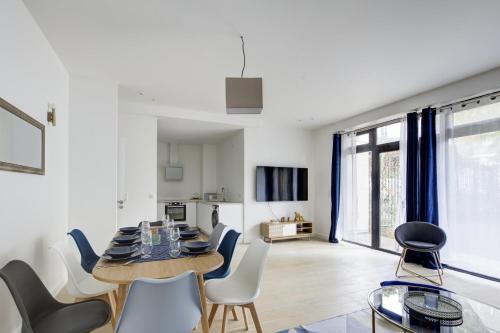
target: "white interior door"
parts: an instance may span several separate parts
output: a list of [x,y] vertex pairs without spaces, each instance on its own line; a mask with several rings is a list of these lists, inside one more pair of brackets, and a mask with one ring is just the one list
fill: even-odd
[[128,201],[128,196],[126,180],[126,149],[127,141],[125,137],[120,137],[118,144],[118,164],[117,166],[118,170],[117,175],[118,173],[117,206],[118,212],[117,217],[117,221],[118,227],[126,226],[126,212]]

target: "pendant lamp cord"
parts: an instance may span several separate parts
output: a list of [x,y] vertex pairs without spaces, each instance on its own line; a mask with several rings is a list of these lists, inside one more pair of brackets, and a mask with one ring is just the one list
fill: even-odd
[[242,46],[243,61],[243,65],[241,73],[241,77],[243,78],[245,68],[246,64],[246,58],[245,49],[244,38],[242,34],[240,37],[241,38]]

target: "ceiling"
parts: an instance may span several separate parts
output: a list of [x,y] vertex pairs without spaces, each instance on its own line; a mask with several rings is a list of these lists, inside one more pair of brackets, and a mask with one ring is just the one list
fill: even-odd
[[231,135],[236,133],[241,127],[225,124],[175,118],[169,118],[163,117],[158,120],[158,141],[166,143],[200,144],[213,144],[221,141]]
[[427,90],[500,66],[500,21],[498,17],[500,1],[418,0],[411,1],[391,0],[310,0],[214,0],[208,1],[196,0],[23,0],[30,10],[70,73],[108,77],[120,82],[120,98],[125,101],[142,102],[219,114],[225,114],[224,77],[240,75],[242,59],[239,35],[244,33],[247,57],[245,77],[263,76],[264,98],[263,120],[288,125],[315,127],[340,120]]

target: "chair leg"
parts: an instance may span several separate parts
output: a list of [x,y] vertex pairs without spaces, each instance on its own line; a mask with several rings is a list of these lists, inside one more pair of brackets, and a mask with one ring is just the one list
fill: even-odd
[[231,309],[233,317],[234,322],[235,321],[238,321],[238,319],[236,311],[234,305]]
[[[407,268],[405,266],[404,262],[404,258],[408,250],[404,249],[401,256],[396,272],[396,277],[404,277],[415,276],[421,278],[430,282],[437,285],[442,285],[443,283],[442,276],[444,273],[438,254],[436,254],[436,251],[430,252],[426,252],[431,254],[436,265],[437,274],[427,275],[423,275]],[[398,274],[399,268],[411,275],[407,275],[403,276]],[[429,278],[438,276],[439,282]]]
[[442,275],[442,268],[440,260],[438,258],[438,254],[437,256],[436,252],[432,252],[433,257],[436,264],[436,268],[438,272],[439,281],[440,281],[439,285],[441,285],[443,284]]
[[251,303],[246,305],[250,310],[256,329],[257,333],[262,333],[262,329],[257,313],[254,303]]
[[109,304],[111,308],[112,313],[111,322],[113,329],[115,328],[117,319],[116,316],[116,300],[114,291],[110,291],[109,293],[108,291],[107,297]]
[[211,326],[216,313],[219,306],[219,304],[213,304],[211,310],[209,317],[209,327]]
[[243,316],[245,325],[245,329],[247,332],[249,328],[248,327],[248,322],[247,320],[245,307],[242,306],[241,308],[243,313]]
[[403,263],[404,259],[406,255],[407,250],[408,249],[404,248],[401,254],[400,258],[396,271],[395,275],[397,276],[395,277],[401,277],[398,274],[399,270]]
[[223,317],[221,333],[226,333],[226,329],[227,319],[228,306],[226,305],[224,305],[223,313]]

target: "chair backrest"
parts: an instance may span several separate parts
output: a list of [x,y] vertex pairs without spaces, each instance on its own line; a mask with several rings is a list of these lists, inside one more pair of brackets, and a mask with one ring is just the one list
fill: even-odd
[[99,258],[92,248],[88,240],[81,230],[77,229],[73,229],[72,231],[67,234],[71,235],[78,247],[81,257],[81,266],[87,273],[91,274],[93,269]]
[[116,333],[158,332],[181,333],[186,333],[191,332],[201,318],[201,307],[199,290],[197,278],[194,272],[190,271],[173,278],[160,280],[142,278],[135,280],[132,284],[127,297],[122,314],[116,328]]
[[226,226],[222,223],[218,223],[213,229],[212,233],[208,241],[209,241],[211,245],[211,249],[217,250],[216,249],[218,248],[222,234]]
[[396,240],[400,245],[404,247],[403,242],[408,240],[426,242],[436,244],[440,247],[444,246],[447,238],[445,233],[442,229],[437,226],[430,223],[424,222],[410,222],[404,223],[398,226],[395,230],[395,236]]
[[13,297],[22,319],[22,333],[32,333],[32,323],[36,323],[43,315],[58,308],[61,304],[55,300],[46,288],[38,276],[28,264],[22,261],[14,260],[6,264],[0,271],[0,276],[5,282]]
[[[152,221],[154,222],[149,222],[150,227],[159,227],[163,226],[163,221]],[[142,223],[141,221],[138,225],[139,229],[140,228],[142,227]]]
[[260,239],[255,239],[250,245],[246,251],[237,269],[230,278],[239,279],[244,281],[248,291],[252,291],[255,296],[257,296],[260,290],[260,286],[265,262],[271,245]]
[[222,241],[217,251],[224,257],[224,262],[222,266],[211,272],[209,274],[210,277],[215,278],[219,277],[220,278],[225,277],[229,272],[232,259],[238,238],[241,234],[232,229],[227,232]]
[[89,275],[82,267],[77,258],[70,247],[67,241],[58,241],[57,243],[50,247],[50,249],[54,250],[59,256],[65,265],[68,272],[68,283],[67,288],[70,296],[77,298],[82,294],[82,292],[79,287],[79,283],[88,277]]

